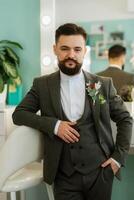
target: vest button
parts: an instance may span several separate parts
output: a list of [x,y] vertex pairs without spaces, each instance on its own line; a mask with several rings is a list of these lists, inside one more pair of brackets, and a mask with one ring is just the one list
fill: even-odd
[[80,145],[79,148],[80,149],[84,148]]
[[73,163],[74,168],[76,165],[76,163]]

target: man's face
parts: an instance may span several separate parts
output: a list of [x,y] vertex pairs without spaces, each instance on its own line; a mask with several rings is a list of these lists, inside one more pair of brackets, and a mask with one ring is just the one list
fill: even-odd
[[73,75],[78,73],[79,72],[82,65],[84,56],[86,52],[85,40],[84,39],[82,35],[61,35],[58,41],[54,47],[54,51],[57,57],[58,61],[58,65],[61,71],[66,74],[69,75]]

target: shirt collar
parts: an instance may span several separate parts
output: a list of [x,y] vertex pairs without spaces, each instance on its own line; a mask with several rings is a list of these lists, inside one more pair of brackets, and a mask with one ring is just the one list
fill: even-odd
[[81,69],[80,72],[78,74],[70,76],[65,74],[64,73],[60,71],[61,82],[62,81],[74,81],[72,80],[76,81],[74,80],[79,80],[84,78],[84,75]]

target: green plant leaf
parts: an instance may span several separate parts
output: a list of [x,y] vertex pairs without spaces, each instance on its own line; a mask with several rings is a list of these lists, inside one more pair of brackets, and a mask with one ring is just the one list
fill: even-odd
[[0,76],[0,92],[1,94],[4,89],[4,83],[1,73]]
[[6,84],[7,82],[10,86],[10,90],[13,91],[15,91],[17,86],[21,84],[21,78],[18,71],[18,67],[20,63],[20,61],[19,57],[16,53],[15,48],[18,48],[23,49],[21,45],[18,43],[13,41],[7,40],[1,40],[0,43],[0,77],[1,75],[0,82],[0,93],[3,90],[5,82]]
[[17,78],[18,76],[18,72],[16,66],[11,63],[12,62],[7,61],[3,61],[3,66],[6,73],[9,77],[13,78]]
[[23,47],[18,43],[13,41],[5,40],[1,40],[0,42],[0,46],[3,45],[1,46],[6,45],[12,45],[21,49],[23,49]]
[[5,49],[6,48],[2,46],[2,48],[0,45],[0,52],[3,53]]
[[1,51],[0,52],[0,59],[1,61],[5,61],[5,57]]
[[16,85],[20,85],[22,82],[21,77],[19,75],[15,80],[14,78],[14,83],[15,81]]
[[18,86],[22,83],[21,76],[20,78],[19,74],[17,78],[11,78],[8,80],[8,84],[16,84],[14,85]]
[[19,58],[15,52],[9,47],[5,47],[5,49],[7,53],[7,55],[15,61],[16,64],[17,62],[18,66],[20,62]]

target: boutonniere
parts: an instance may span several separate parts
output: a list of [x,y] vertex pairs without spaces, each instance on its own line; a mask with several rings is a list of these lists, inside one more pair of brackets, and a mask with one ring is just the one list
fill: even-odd
[[99,91],[101,87],[101,82],[99,81],[96,83],[86,83],[86,88],[88,95],[92,98],[93,102],[94,105],[97,98],[97,95],[99,95],[99,100],[100,104],[104,104],[106,101],[103,95],[99,93]]

